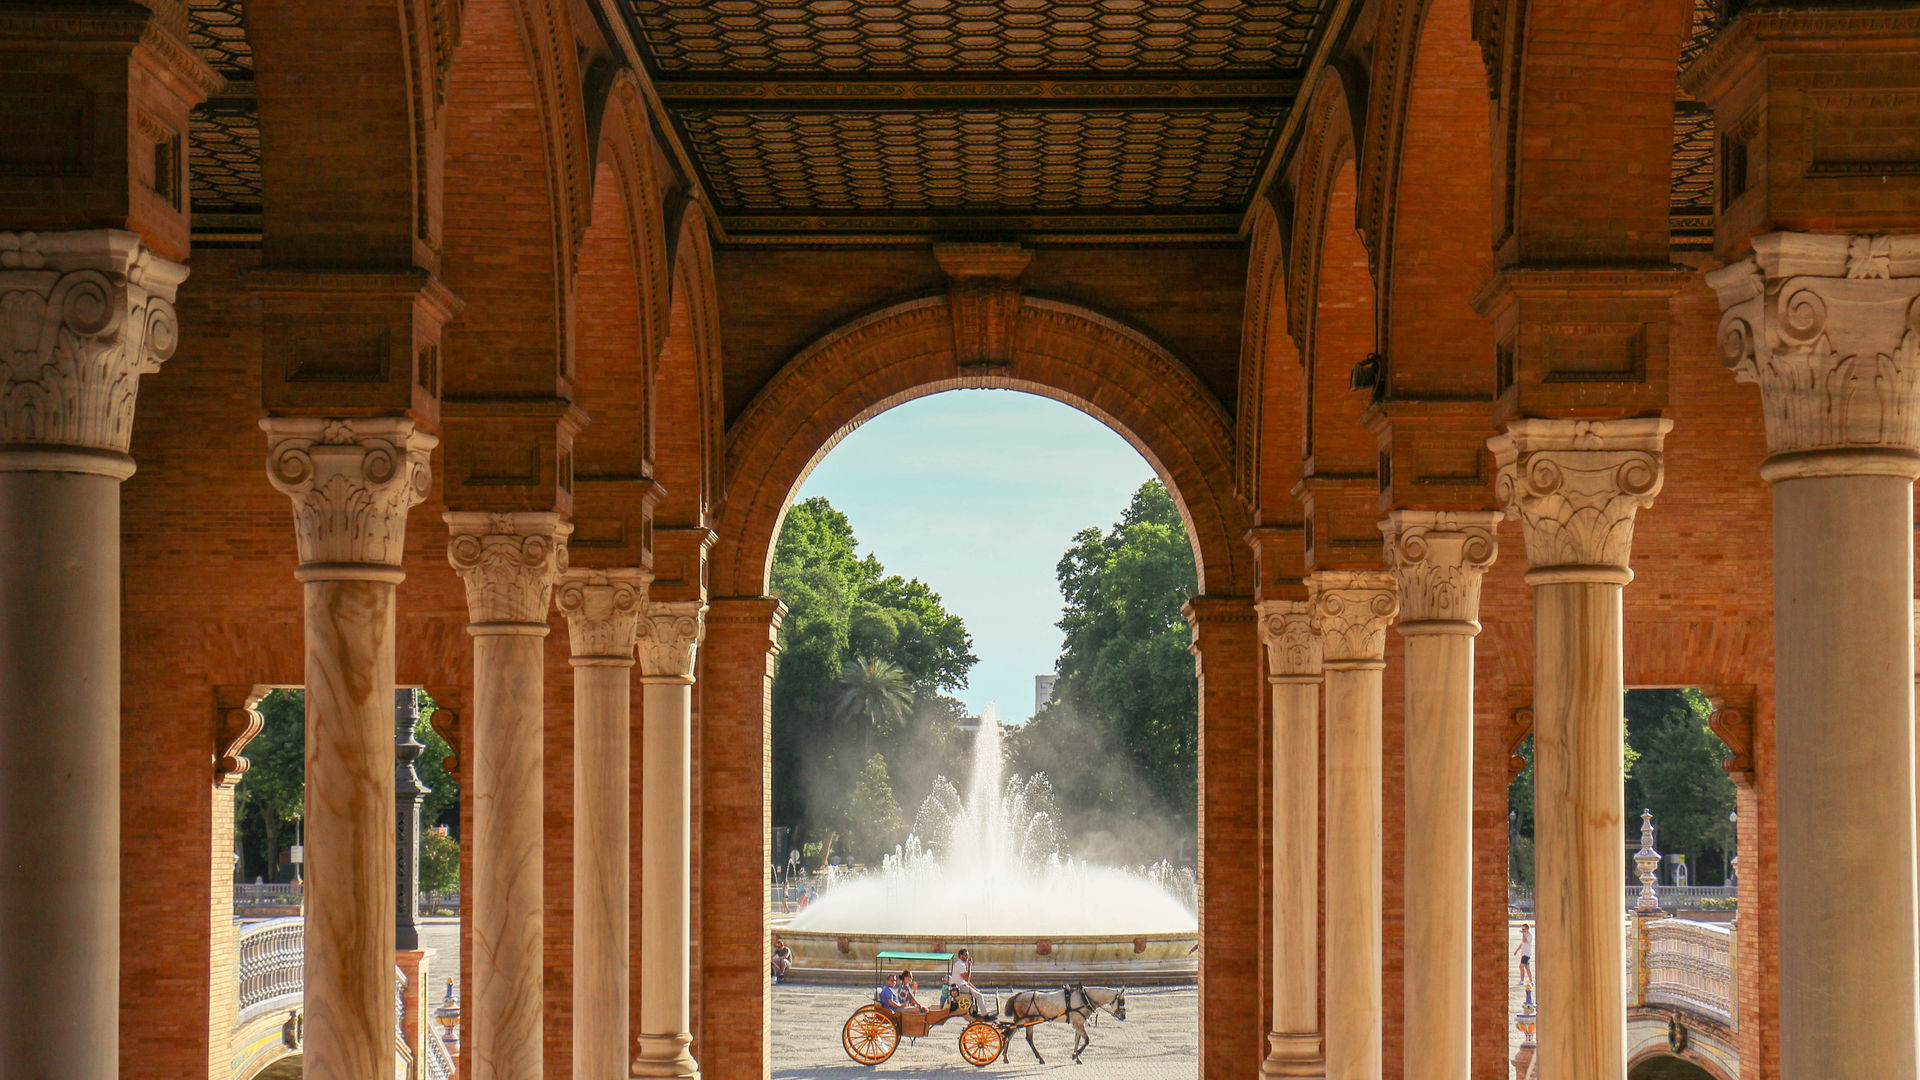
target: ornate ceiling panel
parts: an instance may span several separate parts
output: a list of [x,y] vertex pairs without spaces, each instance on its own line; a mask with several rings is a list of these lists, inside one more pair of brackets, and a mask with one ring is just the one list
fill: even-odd
[[752,242],[837,234],[991,232],[1184,232],[1230,235],[1237,227],[1276,143],[1334,0],[899,0],[614,0],[731,239]]
[[220,94],[194,109],[190,118],[189,159],[195,243],[257,243],[262,207],[259,122],[253,80],[253,56],[247,34],[243,0],[189,0],[189,43],[227,82]]

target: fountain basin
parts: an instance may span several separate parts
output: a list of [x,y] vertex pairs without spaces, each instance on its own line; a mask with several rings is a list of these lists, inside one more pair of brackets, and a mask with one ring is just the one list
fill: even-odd
[[[791,930],[778,923],[772,928],[793,951],[791,977],[794,981],[862,985],[873,983],[876,954],[882,951],[949,952],[968,947],[974,964],[974,984],[991,995],[995,988],[1056,987],[1064,983],[1090,983],[1114,985],[1179,984],[1196,982],[1199,973],[1196,931],[1134,935],[992,936],[947,936],[925,933],[893,934],[853,934],[830,931]],[[937,974],[915,970],[924,992],[938,985]]]

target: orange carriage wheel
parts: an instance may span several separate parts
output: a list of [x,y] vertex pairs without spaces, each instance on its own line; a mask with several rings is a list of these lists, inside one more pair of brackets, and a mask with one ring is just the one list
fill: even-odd
[[1005,1043],[1005,1033],[997,1026],[984,1020],[976,1019],[967,1025],[959,1036],[959,1048],[962,1057],[972,1065],[983,1067],[997,1060],[1003,1051]]
[[899,1028],[893,1019],[877,1005],[868,1004],[859,1008],[848,1019],[843,1029],[843,1047],[851,1060],[863,1065],[877,1065],[889,1059],[897,1047],[900,1036]]

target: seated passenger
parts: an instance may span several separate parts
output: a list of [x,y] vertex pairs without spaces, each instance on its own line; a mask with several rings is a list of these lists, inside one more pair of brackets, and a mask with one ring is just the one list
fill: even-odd
[[897,1012],[926,1012],[924,1008],[912,1003],[902,995],[897,986],[897,976],[889,974],[886,984],[881,988],[879,1002],[884,1008]]

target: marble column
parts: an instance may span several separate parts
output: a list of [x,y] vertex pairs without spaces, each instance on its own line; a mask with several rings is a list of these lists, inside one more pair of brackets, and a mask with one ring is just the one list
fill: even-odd
[[268,479],[292,501],[305,601],[306,775],[305,804],[305,1074],[318,1080],[370,1080],[392,1070],[395,859],[395,815],[393,727],[396,586],[401,581],[407,511],[425,498],[429,488],[429,453],[438,441],[404,417],[338,419],[269,417],[260,422],[269,439]]
[[452,511],[443,515],[449,529],[449,561],[465,582],[474,652],[474,687],[464,758],[472,778],[465,795],[473,800],[472,883],[466,893],[472,905],[473,985],[463,1015],[463,1032],[476,1080],[537,1080],[542,1075],[544,646],[553,585],[566,564],[566,539],[573,529],[558,513]]
[[1311,624],[1310,604],[1305,601],[1274,600],[1259,603],[1260,635],[1266,651],[1271,704],[1271,778],[1272,896],[1271,955],[1272,1013],[1262,1077],[1319,1080],[1327,1076],[1319,1015],[1319,750],[1321,643]]
[[1916,943],[1914,684],[1912,635],[1913,481],[1920,472],[1920,238],[1773,233],[1753,238],[1751,256],[1707,276],[1724,309],[1719,338],[1723,358],[1738,379],[1760,385],[1768,454],[1760,474],[1772,484],[1773,506],[1779,1007],[1781,1074],[1837,1080],[1916,1075],[1920,947]]
[[1325,686],[1325,769],[1326,939],[1325,1050],[1328,1080],[1380,1080],[1382,1068],[1383,1008],[1382,969],[1382,717],[1385,632],[1399,610],[1394,576],[1377,570],[1319,570],[1309,575],[1312,627],[1321,639]]
[[1468,1080],[1471,1065],[1472,877],[1472,802],[1474,710],[1474,646],[1482,575],[1497,555],[1499,512],[1443,512],[1395,509],[1382,524],[1388,564],[1398,583],[1401,608],[1396,630],[1405,638],[1405,854],[1404,1042],[1407,1047],[1407,1075],[1425,1080]]
[[573,568],[563,575],[556,601],[569,626],[574,683],[574,877],[573,1074],[576,1080],[624,1080],[628,1075],[629,1029],[629,859],[631,680],[639,622],[651,574],[639,568],[601,570]]
[[152,255],[134,232],[97,230],[35,234],[0,232],[0,548],[0,855],[0,1060],[26,1076],[54,1080],[112,1078],[118,1067],[120,851],[120,484],[135,471],[129,445],[140,376],[158,371],[178,340],[172,300],[187,268]]
[[1629,568],[1634,515],[1655,498],[1663,481],[1662,447],[1670,419],[1598,420],[1520,419],[1490,441],[1498,466],[1495,495],[1522,524],[1530,569],[1525,579],[1535,589],[1535,716],[1538,1027],[1540,1074],[1562,1080],[1617,1080],[1626,1072],[1623,905],[1624,759],[1623,588],[1634,576]]
[[690,964],[691,697],[697,649],[703,633],[705,605],[699,600],[647,603],[639,623],[637,652],[643,683],[640,933],[640,1024],[638,1053],[631,1066],[632,1077],[698,1078],[701,1071],[691,1051]]

